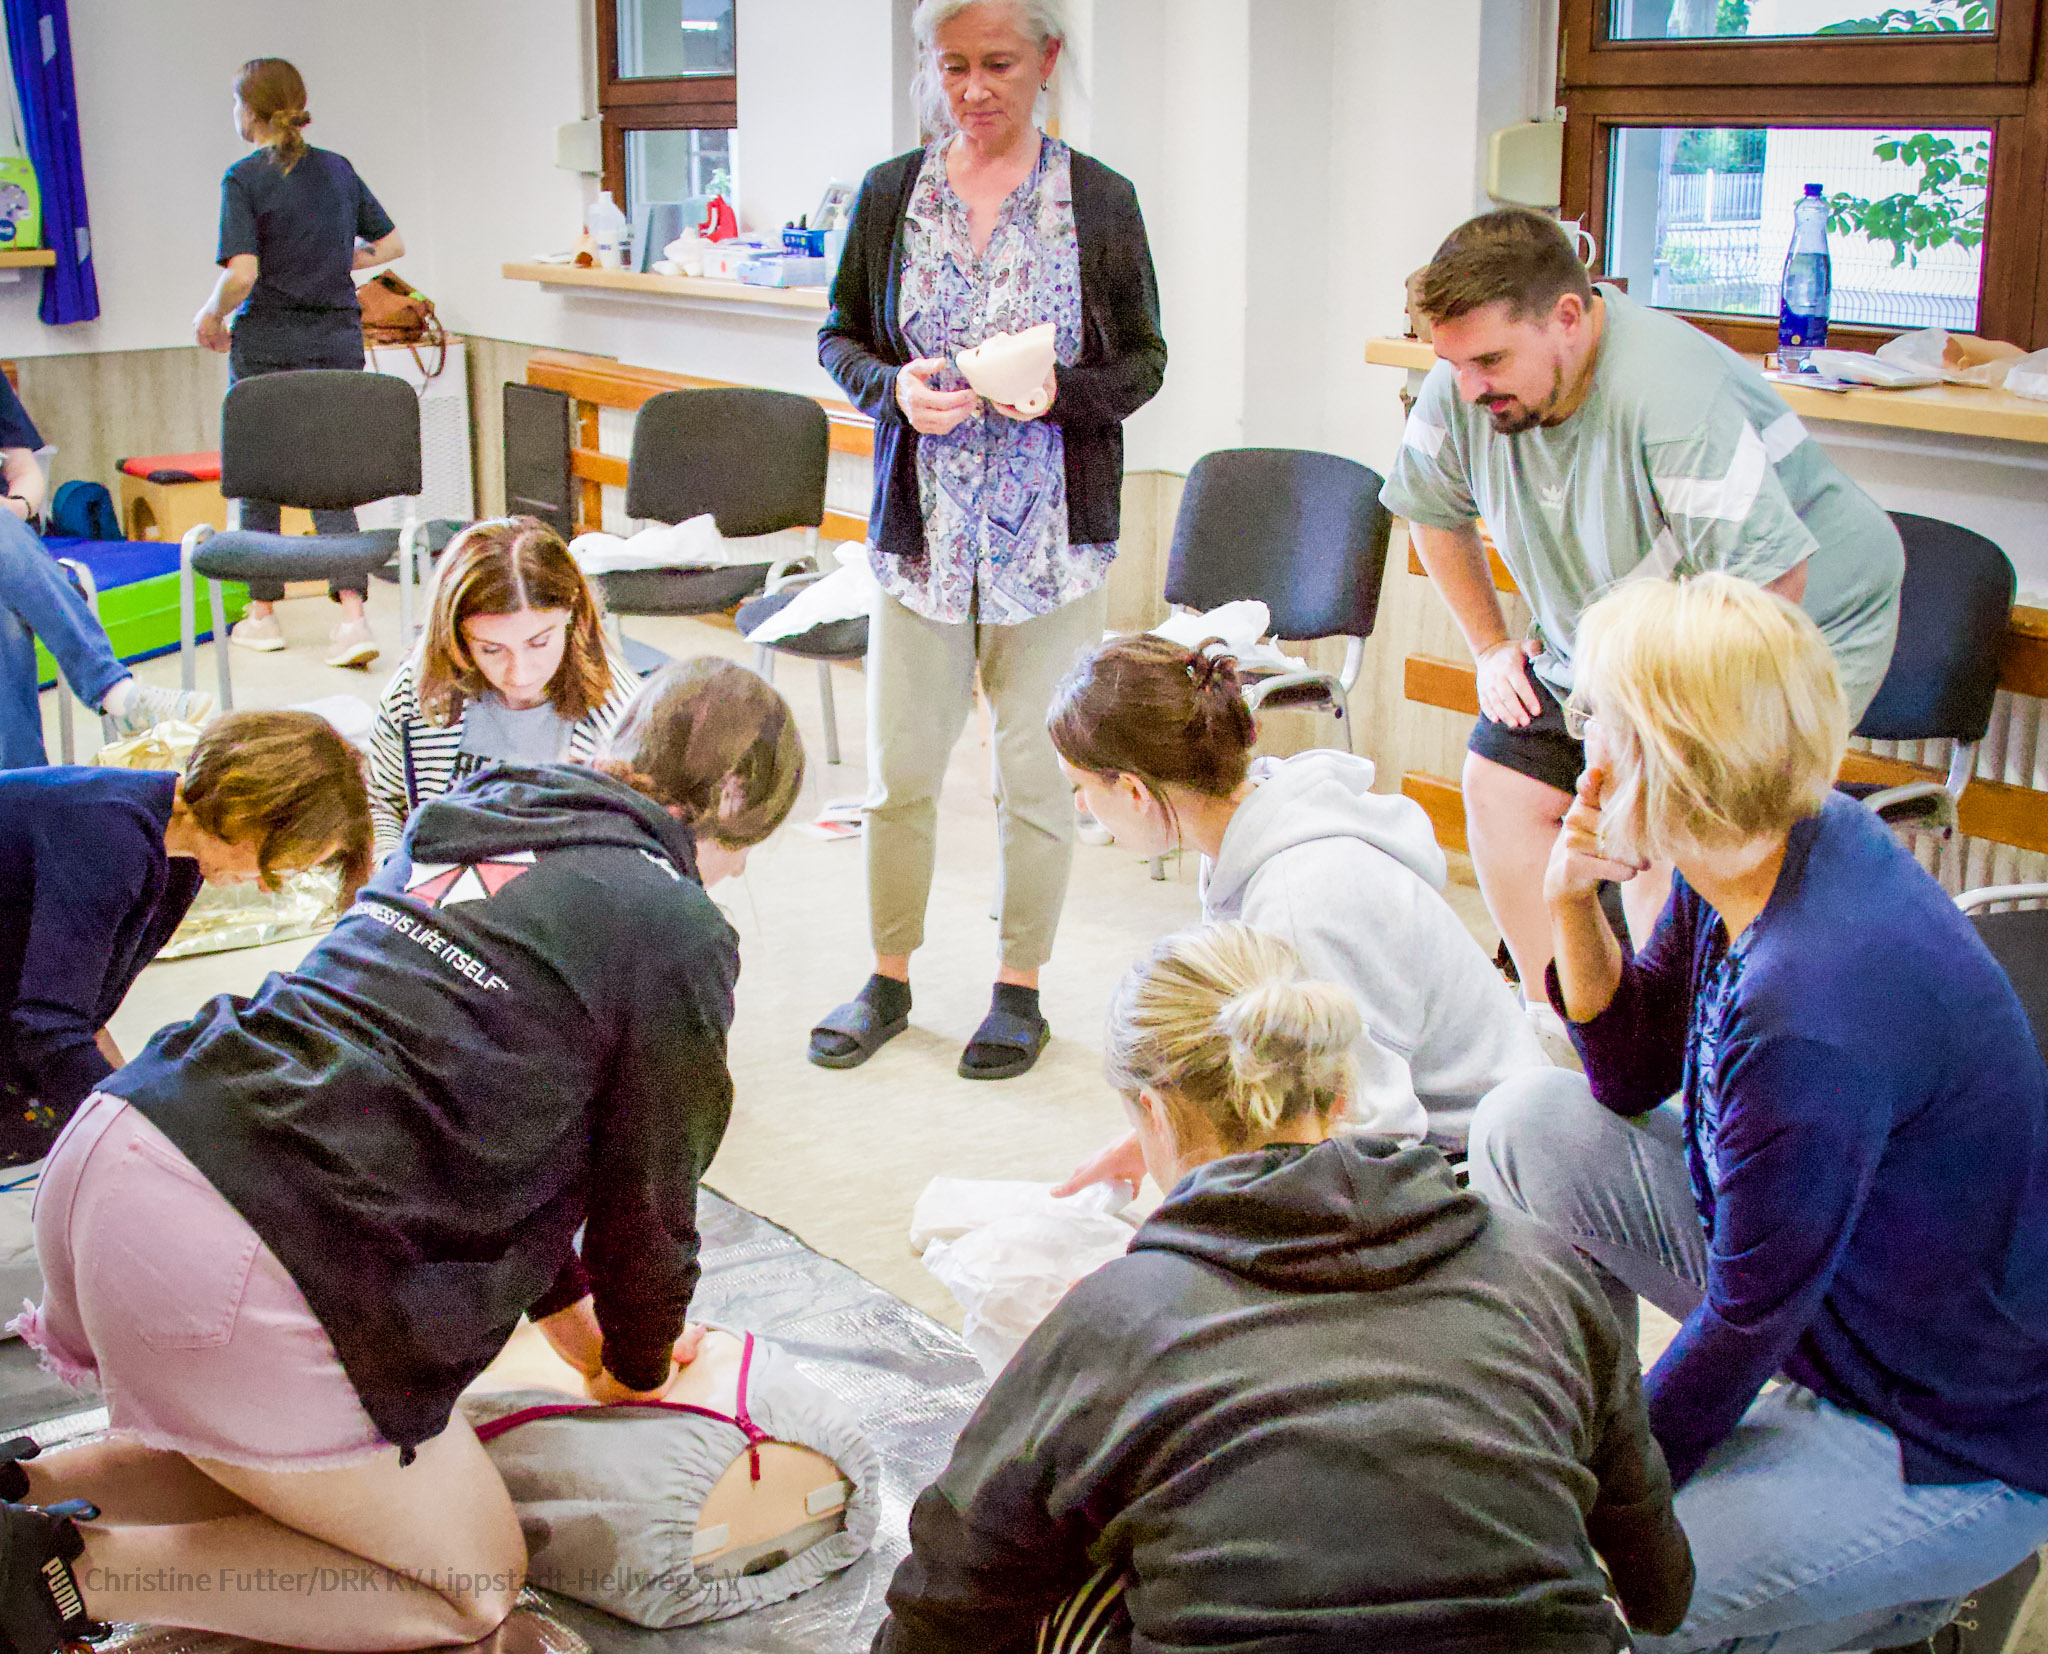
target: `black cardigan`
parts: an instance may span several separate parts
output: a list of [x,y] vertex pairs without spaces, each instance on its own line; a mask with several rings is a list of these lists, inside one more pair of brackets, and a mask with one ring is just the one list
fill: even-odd
[[[1124,177],[1077,151],[1071,154],[1072,195],[1080,257],[1082,340],[1079,362],[1059,368],[1057,399],[1046,417],[1061,427],[1064,441],[1069,541],[1075,544],[1109,544],[1119,539],[1123,449],[1121,422],[1158,393],[1166,362],[1153,264],[1135,190]],[[857,200],[820,338],[819,359],[854,404],[876,421],[869,542],[883,552],[915,561],[924,557],[924,529],[916,473],[916,436],[895,400],[897,369],[917,356],[897,323],[904,222],[925,152],[919,148],[883,163],[868,172]]]

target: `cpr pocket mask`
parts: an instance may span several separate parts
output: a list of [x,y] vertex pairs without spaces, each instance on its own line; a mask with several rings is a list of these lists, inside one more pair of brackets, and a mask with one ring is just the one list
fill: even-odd
[[528,1541],[530,1582],[645,1627],[663,1629],[717,1620],[788,1599],[850,1565],[871,1547],[879,1517],[880,1460],[849,1408],[802,1375],[786,1352],[746,1334],[733,1414],[677,1403],[601,1405],[566,1400],[557,1391],[525,1390],[465,1396],[462,1407],[508,1487]]

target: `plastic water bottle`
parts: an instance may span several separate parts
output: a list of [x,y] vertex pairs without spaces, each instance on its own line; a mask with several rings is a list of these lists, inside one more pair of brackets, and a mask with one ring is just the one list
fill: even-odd
[[606,268],[624,268],[626,264],[626,217],[614,201],[609,191],[602,191],[587,211],[586,224],[597,247],[599,266]]
[[1827,207],[1820,184],[1810,183],[1795,208],[1794,233],[1783,270],[1778,351],[1781,368],[1792,372],[1804,369],[1811,351],[1826,346],[1831,296],[1831,265],[1827,236]]

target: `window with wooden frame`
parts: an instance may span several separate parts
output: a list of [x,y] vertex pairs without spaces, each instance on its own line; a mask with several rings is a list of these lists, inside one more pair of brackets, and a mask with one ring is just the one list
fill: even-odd
[[736,0],[596,0],[604,186],[629,215],[648,201],[690,201],[721,193],[731,198],[737,106],[735,35]]
[[2039,21],[2045,0],[1561,0],[1559,72],[1565,115],[1564,217],[1579,220],[1599,243],[1601,272],[1627,276],[1630,296],[1682,313],[1739,350],[1774,350],[1780,274],[1792,231],[1792,207],[1808,183],[1819,183],[1829,203],[1835,292],[1829,342],[1865,350],[1903,330],[1936,325],[2036,346],[2048,343],[2048,221],[2041,182],[2048,159],[2048,49]]

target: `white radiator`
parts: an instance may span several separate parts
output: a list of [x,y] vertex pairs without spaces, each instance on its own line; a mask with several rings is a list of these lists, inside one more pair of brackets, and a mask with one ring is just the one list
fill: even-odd
[[[1990,724],[1977,753],[1976,776],[2048,793],[2048,701],[1999,691]],[[1958,835],[1945,842],[1927,835],[1914,835],[1917,857],[1952,892],[1998,884],[2048,880],[2048,855]],[[1950,742],[1876,742],[1855,740],[1851,745],[1877,754],[1920,763],[1945,771],[1949,762]]]
[[[471,425],[464,345],[449,343],[444,367],[430,379],[423,374],[411,351],[401,347],[380,347],[368,351],[368,370],[400,378],[413,387],[420,400],[423,491],[415,503],[419,519],[448,518],[467,523],[476,516],[471,448]],[[360,509],[358,516],[362,528],[396,528],[403,522],[405,501],[396,498],[375,502]],[[441,362],[438,349],[419,352],[428,369]]]

